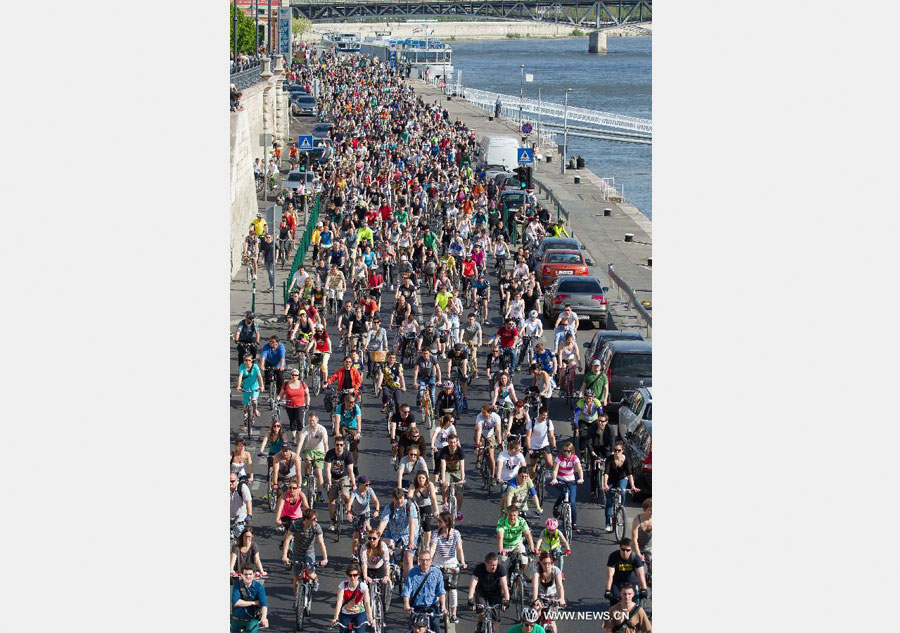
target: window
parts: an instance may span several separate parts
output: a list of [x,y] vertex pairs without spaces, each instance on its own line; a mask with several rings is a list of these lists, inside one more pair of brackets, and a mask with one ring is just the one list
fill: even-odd
[[635,377],[652,377],[652,354],[648,353],[619,353],[613,358],[612,371],[613,375]]
[[646,409],[644,413],[644,420],[648,421],[652,421],[652,402],[647,404]]
[[635,391],[632,395],[629,405],[631,409],[635,414],[635,415],[639,416],[642,408],[644,404],[644,399],[640,392]]
[[584,264],[583,258],[580,253],[549,253],[546,260],[547,263],[576,264]]
[[602,288],[597,280],[590,279],[563,279],[559,284],[557,291],[569,293],[591,293],[602,294]]

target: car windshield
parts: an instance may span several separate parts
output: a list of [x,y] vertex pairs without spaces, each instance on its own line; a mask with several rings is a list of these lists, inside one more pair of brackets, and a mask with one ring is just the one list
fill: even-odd
[[296,102],[302,104],[307,105],[314,105],[316,100],[312,97],[306,96],[300,96],[296,98]]
[[575,293],[593,293],[602,294],[602,288],[597,280],[591,279],[567,279],[560,282],[556,292]]
[[644,414],[644,419],[647,421],[652,421],[652,403],[648,403]]
[[652,377],[652,354],[648,353],[619,353],[614,356],[612,364],[612,373],[616,375],[635,377]]
[[299,173],[290,173],[287,178],[287,181],[292,182],[301,180],[301,174]]
[[488,164],[486,168],[488,170],[494,170],[505,171],[505,167],[501,165],[492,164]]
[[549,263],[576,264],[582,264],[582,258],[580,254],[574,253],[549,253],[547,261]]

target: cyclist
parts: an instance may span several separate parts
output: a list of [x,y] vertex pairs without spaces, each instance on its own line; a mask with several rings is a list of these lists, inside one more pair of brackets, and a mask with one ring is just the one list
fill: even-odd
[[[358,557],[361,563],[364,582],[370,585],[377,581],[386,584],[389,580],[389,550],[386,543],[384,543],[378,530],[373,528],[367,534],[366,542],[360,545]],[[385,595],[382,591],[382,600]]]
[[229,567],[232,572],[239,573],[243,569],[245,565],[255,566],[260,575],[264,577],[268,575],[263,566],[259,554],[259,549],[254,539],[255,537],[252,526],[248,526],[243,531],[238,538],[236,543],[231,547],[230,563]]
[[[519,507],[511,504],[507,509],[506,516],[499,519],[496,526],[497,538],[497,548],[500,555],[501,563],[507,563],[507,553],[517,552],[520,554],[521,570],[524,574],[528,567],[528,553],[537,553],[535,548],[531,533],[526,521],[519,514]],[[516,568],[510,567],[508,571],[512,573]],[[528,545],[527,549],[522,541],[527,541]]]
[[384,362],[379,363],[380,367],[373,363],[371,353],[376,352],[386,353],[388,348],[388,340],[386,328],[382,327],[380,318],[376,315],[372,322],[372,326],[363,339],[363,352],[369,352],[368,357],[368,376],[374,378],[375,388],[376,393],[380,392],[381,380],[380,371],[376,371],[376,369],[380,370],[383,366]]
[[512,413],[509,418],[508,428],[505,435],[508,443],[515,439],[520,442],[525,438],[526,432],[526,426],[530,418],[526,402],[522,400],[517,400]]
[[369,272],[366,279],[369,295],[376,302],[379,312],[381,307],[381,297],[384,284],[384,278],[377,270],[377,266],[375,263],[371,263],[368,267]]
[[[564,310],[559,315],[555,324],[556,329],[557,328],[564,323],[568,324],[566,330],[574,336],[577,334],[579,323],[579,317],[572,309],[571,304],[564,304]],[[558,346],[559,341],[555,341],[555,346]]]
[[284,307],[283,315],[285,316],[288,332],[288,340],[293,341],[299,318],[299,314],[302,306],[301,303],[299,290],[296,289],[291,292],[290,298]]
[[562,449],[557,455],[554,461],[550,485],[559,487],[559,495],[554,505],[554,516],[559,517],[559,507],[564,497],[564,492],[567,487],[569,494],[569,500],[572,512],[572,531],[577,534],[581,532],[577,525],[577,506],[576,502],[577,484],[583,483],[583,472],[580,459],[574,452],[574,446],[570,440],[563,443]]
[[445,416],[447,415],[456,416],[460,404],[453,383],[449,379],[444,381],[442,391],[437,396],[435,403],[435,409],[439,415]]
[[521,330],[524,324],[525,317],[524,312],[524,302],[520,291],[515,291],[513,295],[512,299],[509,303],[505,315],[508,320],[512,319],[515,324],[517,329]]
[[231,617],[231,632],[244,631],[249,633],[258,631],[259,626],[268,627],[268,606],[265,589],[263,583],[254,579],[254,570],[250,563],[244,565],[240,579],[233,584],[231,595],[232,612]]
[[[413,381],[418,385],[417,406],[421,406],[421,397],[423,392],[426,387],[430,390],[432,403],[434,403],[436,396],[436,383],[441,380],[440,366],[432,356],[430,347],[423,347],[421,354],[416,360],[413,371]],[[420,344],[422,340],[420,337]]]
[[260,353],[260,364],[264,374],[264,380],[265,388],[268,389],[273,378],[280,393],[283,385],[283,377],[281,372],[285,369],[286,351],[285,346],[279,342],[277,336],[272,335],[269,340],[269,344],[264,346]]
[[485,326],[489,324],[488,315],[488,307],[490,299],[490,285],[483,272],[479,272],[477,280],[472,283],[476,293],[476,307],[481,306],[482,318],[482,322]]
[[260,250],[260,239],[257,237],[255,227],[251,224],[248,231],[248,235],[244,238],[242,246],[242,260],[245,265],[252,266],[252,278],[255,282],[257,278],[258,268],[258,258]]
[[546,630],[556,633],[557,629],[556,625],[552,618],[553,613],[551,609],[557,601],[560,608],[565,608],[566,604],[563,582],[563,575],[559,567],[554,564],[554,556],[547,551],[540,553],[539,562],[532,576],[532,597],[534,608],[539,611],[542,618],[546,623]]
[[641,491],[634,484],[634,478],[630,461],[624,452],[624,443],[620,440],[615,442],[611,459],[606,459],[602,480],[602,487],[606,495],[605,519],[606,523],[605,532],[612,532],[612,517],[614,498],[611,486],[618,487],[621,491],[621,499],[623,504],[628,486],[635,492]]
[[526,425],[526,434],[525,445],[529,448],[530,468],[530,475],[534,478],[538,459],[544,459],[548,473],[552,466],[552,459],[547,447],[556,452],[556,440],[553,422],[549,418],[547,406],[542,406],[535,420],[530,420]]
[[494,471],[496,475],[497,482],[503,486],[515,479],[522,466],[526,466],[526,461],[521,449],[521,442],[518,438],[508,439],[508,444],[507,449],[500,452],[496,459]]
[[542,407],[548,407],[550,398],[556,385],[550,374],[547,373],[540,364],[533,362],[529,368],[532,375],[532,386],[537,388],[539,398]]
[[303,423],[301,414],[302,408],[308,408],[310,400],[309,389],[305,382],[300,380],[300,374],[298,369],[292,368],[290,372],[290,379],[282,385],[281,391],[279,393],[279,399],[284,400],[289,422],[289,429],[291,433],[291,441],[296,442],[297,436],[303,429]]
[[450,377],[453,372],[453,368],[456,367],[460,373],[460,385],[463,397],[462,402],[462,411],[468,410],[467,390],[469,379],[469,350],[460,342],[456,342],[449,353],[447,360],[447,376]]
[[417,428],[413,425],[403,437],[410,438],[413,434],[419,439],[414,441],[409,439],[412,443],[406,446],[406,456],[399,461],[397,471],[397,488],[403,489],[403,477],[421,470],[428,470],[424,457],[424,440],[419,433]]
[[359,565],[354,562],[347,566],[345,572],[348,579],[341,582],[338,586],[334,615],[331,622],[331,626],[335,626],[339,622],[343,628],[351,628],[359,633],[366,633],[370,622],[374,621],[371,604],[369,588],[360,578],[362,572]]
[[504,371],[499,374],[493,390],[491,405],[497,407],[504,408],[502,407],[512,408],[517,400],[515,389],[512,384],[510,375],[508,371]]
[[528,501],[531,500],[535,509],[536,516],[543,514],[543,509],[537,495],[537,491],[527,469],[520,467],[514,477],[503,484],[505,488],[502,494],[500,505],[500,518],[506,517],[510,507],[514,505],[520,509],[520,514],[524,519],[527,509]]
[[443,580],[443,574],[438,570],[432,567],[432,554],[428,551],[421,551],[418,556],[418,565],[410,570],[404,582],[401,593],[405,612],[425,613],[429,618],[431,631],[440,631],[440,619],[446,608],[446,592]]
[[308,418],[308,425],[301,433],[297,446],[303,457],[303,485],[306,486],[310,467],[313,469],[317,484],[316,501],[321,503],[323,500],[322,491],[324,487],[323,466],[325,455],[329,451],[327,430],[319,422],[319,416],[315,413],[311,413]]
[[533,309],[529,314],[528,319],[524,322],[522,330],[523,339],[522,350],[528,350],[528,354],[523,353],[518,360],[519,364],[526,363],[530,364],[533,359],[525,357],[528,355],[535,356],[535,351],[534,344],[541,340],[543,334],[543,327],[537,311]]
[[257,238],[261,240],[265,236],[267,232],[267,223],[263,216],[263,212],[257,212],[255,219],[251,221],[251,225],[254,229]]
[[235,450],[231,453],[230,460],[230,468],[232,472],[238,475],[239,479],[245,480],[250,483],[253,483],[252,458],[250,454],[246,449],[246,442],[241,436],[235,439]]
[[270,483],[273,494],[279,494],[280,489],[279,485],[279,474],[284,482],[293,477],[299,477],[301,465],[300,459],[298,454],[290,450],[288,445],[284,444],[277,459],[273,461],[273,477]]
[[474,444],[477,450],[481,450],[480,459],[489,459],[491,478],[495,479],[495,448],[502,445],[502,423],[499,415],[493,411],[493,405],[485,403],[482,407],[480,412],[475,419],[475,433]]
[[515,326],[515,321],[510,318],[506,318],[504,325],[499,328],[496,334],[491,340],[491,344],[499,341],[501,352],[505,359],[506,366],[511,369],[517,367],[517,350],[516,346],[519,340],[519,331]]
[[449,594],[450,623],[459,623],[457,612],[457,590],[459,571],[467,568],[461,534],[453,526],[453,516],[448,512],[441,512],[437,518],[437,533],[432,541],[430,551],[435,566],[442,570],[444,577],[445,587]]
[[[497,553],[491,552],[485,556],[484,561],[478,564],[473,571],[468,594],[468,605],[475,611],[479,611],[478,606],[493,605],[501,604],[502,611],[507,609],[509,602],[509,593],[507,577],[507,569],[505,565],[501,564]],[[480,633],[483,629],[483,620],[486,612],[482,610],[477,616],[476,632]]]
[[412,566],[413,554],[415,547],[419,520],[417,507],[407,499],[406,491],[399,487],[391,492],[392,501],[381,513],[378,530],[391,551],[397,546],[403,549],[403,572],[404,578]]
[[430,481],[427,469],[422,469],[415,472],[407,495],[416,505],[419,513],[421,529],[423,530],[423,548],[430,549],[431,534],[436,528],[434,516],[438,506],[434,484]]
[[572,391],[575,392],[575,374],[580,363],[580,355],[574,335],[567,332],[557,351],[559,358],[559,384],[563,386],[565,380],[567,380],[567,374],[571,373],[572,385]]
[[[406,391],[405,378],[402,364],[397,363],[397,357],[395,352],[391,352],[387,354],[387,361],[376,375],[376,390],[381,386],[382,396],[382,406],[381,411],[383,415],[387,411],[388,402],[393,402],[393,408],[395,415],[401,408],[399,397],[401,391]],[[395,436],[392,432],[391,437],[393,443]]]
[[351,521],[353,526],[351,551],[354,558],[358,558],[357,553],[359,545],[359,537],[361,533],[368,533],[372,529],[370,519],[373,508],[376,518],[380,512],[380,503],[374,491],[371,487],[369,478],[363,475],[357,479],[357,488],[351,492],[350,501],[347,505],[347,518]]
[[320,369],[322,382],[325,383],[328,369],[328,363],[332,350],[331,340],[323,325],[319,323],[315,327],[315,331],[313,335],[312,340],[315,352],[321,354],[321,359]]
[[252,356],[248,353],[243,356],[244,363],[240,368],[238,373],[237,388],[238,393],[242,393],[242,405],[246,406],[251,403],[253,414],[258,418],[260,414],[258,408],[258,398],[262,381],[262,374],[258,365],[253,363]]
[[[363,378],[359,371],[353,364],[353,359],[348,356],[343,359],[343,366],[334,372],[326,381],[326,385],[336,382],[339,391],[345,391],[350,393],[355,397],[359,395],[359,390],[362,384]],[[335,429],[337,434],[337,425],[335,422]]]
[[[285,541],[289,539],[291,526],[294,521],[300,522],[302,519],[303,512],[309,508],[308,500],[304,493],[300,489],[300,485],[297,479],[292,477],[288,481],[285,491],[279,495],[274,515],[277,529],[286,531],[281,544],[284,547]],[[274,490],[269,494],[276,494]]]
[[645,575],[644,563],[632,550],[632,540],[628,537],[624,537],[620,540],[618,550],[610,553],[607,562],[607,570],[604,597],[608,599],[611,609],[620,599],[622,590],[626,584],[633,586],[637,584],[641,590],[637,597],[642,598],[645,594],[647,586]]
[[[315,566],[315,547],[317,543],[322,554],[321,567],[327,566],[328,557],[322,530],[318,524],[316,510],[309,508],[303,512],[301,521],[293,521],[290,526],[289,532],[290,537],[285,539],[282,548],[282,562],[286,565],[290,563],[287,554],[289,545],[293,539],[293,571],[292,575],[293,589],[296,594],[301,569],[303,562]],[[317,592],[319,588],[317,575],[312,568],[309,573],[313,583],[312,591]]]
[[463,489],[465,482],[465,455],[460,445],[458,436],[454,432],[447,437],[448,445],[441,448],[437,455],[436,460],[439,465],[439,478],[441,485],[444,508],[448,508],[448,496],[451,482],[455,483],[455,495],[457,503],[457,511],[455,519],[459,523],[463,518],[462,510],[463,504]]
[[357,488],[354,473],[354,458],[346,448],[346,443],[343,438],[337,437],[333,448],[326,453],[324,460],[324,469],[326,477],[326,486],[329,503],[330,531],[336,531],[336,502],[339,493],[343,498],[345,503],[345,508],[349,507],[350,496],[349,491]]
[[551,376],[555,374],[557,366],[556,357],[542,342],[537,342],[535,346],[533,362],[538,364],[541,368]]
[[536,623],[540,613],[533,609],[523,612],[519,623],[512,626],[507,629],[506,633],[546,633],[544,627]]
[[570,553],[570,545],[564,534],[558,528],[558,519],[551,517],[545,521],[545,527],[539,535],[536,547],[541,553],[542,559],[545,552],[551,554],[551,560],[555,560],[559,559],[561,555]]
[[472,370],[470,374],[473,379],[478,377],[477,351],[482,344],[482,330],[481,325],[477,322],[475,313],[468,313],[466,324],[462,326],[460,336],[461,342],[468,347],[468,355],[471,362],[471,366]]
[[237,345],[238,354],[237,354],[239,366],[248,351],[252,359],[256,358],[260,336],[260,332],[255,320],[255,316],[253,312],[249,311],[245,313],[245,317],[238,325],[233,338]]
[[651,556],[652,552],[652,499],[648,498],[643,501],[642,506],[643,512],[636,515],[633,520],[631,536],[635,553],[642,561],[647,562],[646,558]]
[[601,479],[599,472],[604,469],[603,462],[611,456],[614,448],[616,431],[608,424],[609,418],[607,414],[601,414],[597,416],[597,421],[587,438],[590,454],[589,458],[593,461],[593,470],[598,472],[596,474],[592,474],[590,486],[592,495],[599,494],[597,489],[600,483]]
[[415,425],[415,418],[412,412],[409,404],[404,403],[397,407],[389,420],[389,433],[392,449],[392,463],[396,466],[396,461],[398,457],[399,438],[407,432],[411,427]]
[[439,351],[439,336],[435,329],[435,323],[434,319],[430,319],[425,325],[417,341],[417,348],[420,352],[424,352],[426,349],[432,351]]
[[233,471],[230,475],[230,515],[232,527],[232,536],[235,538],[243,532],[248,523],[252,522],[252,499],[249,488],[246,484],[239,485],[238,477]]
[[346,291],[346,278],[343,273],[336,264],[332,264],[329,272],[326,278],[325,285],[327,292],[328,303],[332,314],[338,314],[338,307],[343,302],[343,298]]
[[624,583],[620,588],[620,601],[610,607],[610,618],[604,622],[604,628],[615,633],[636,633],[640,632],[649,633],[651,629],[651,622],[641,606],[634,602],[635,588],[631,583]]
[[268,433],[264,436],[257,456],[262,457],[266,456],[266,450],[268,446],[267,465],[267,469],[273,466],[274,461],[281,452],[281,448],[285,443],[283,427],[280,422],[276,421],[272,423]]
[[608,378],[605,372],[602,371],[602,362],[598,359],[594,359],[591,364],[591,371],[584,376],[581,391],[585,393],[590,389],[602,406],[606,406],[608,403],[609,392],[608,387]]

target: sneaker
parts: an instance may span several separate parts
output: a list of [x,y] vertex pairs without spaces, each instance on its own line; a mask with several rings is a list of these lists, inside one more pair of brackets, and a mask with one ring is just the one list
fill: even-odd
[[605,532],[608,533],[612,532],[612,526],[609,524],[608,523],[605,527]]
[[331,521],[329,527],[329,531],[334,532],[335,532],[337,528],[336,523],[335,521]]
[[258,275],[254,274],[253,273],[252,278],[255,282],[257,280],[257,276]]
[[577,525],[573,524],[572,529],[573,533],[576,534],[580,534],[581,532]]
[[454,615],[450,617],[450,622],[455,624],[459,622],[459,618],[458,615]]
[[315,592],[313,593],[318,592],[319,588],[319,583],[320,582],[316,581],[312,584],[312,591]]
[[456,516],[456,520],[457,522],[462,521],[463,517],[463,515],[461,512],[457,512]]
[[317,491],[316,496],[316,502],[320,503],[324,503],[324,499],[323,495],[321,491]]

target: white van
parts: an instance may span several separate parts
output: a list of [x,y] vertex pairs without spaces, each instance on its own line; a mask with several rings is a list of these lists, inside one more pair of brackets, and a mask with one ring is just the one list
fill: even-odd
[[481,138],[478,145],[478,156],[479,166],[487,166],[490,170],[491,166],[497,167],[501,166],[510,171],[518,167],[518,156],[519,142],[515,137],[511,136],[487,135]]

